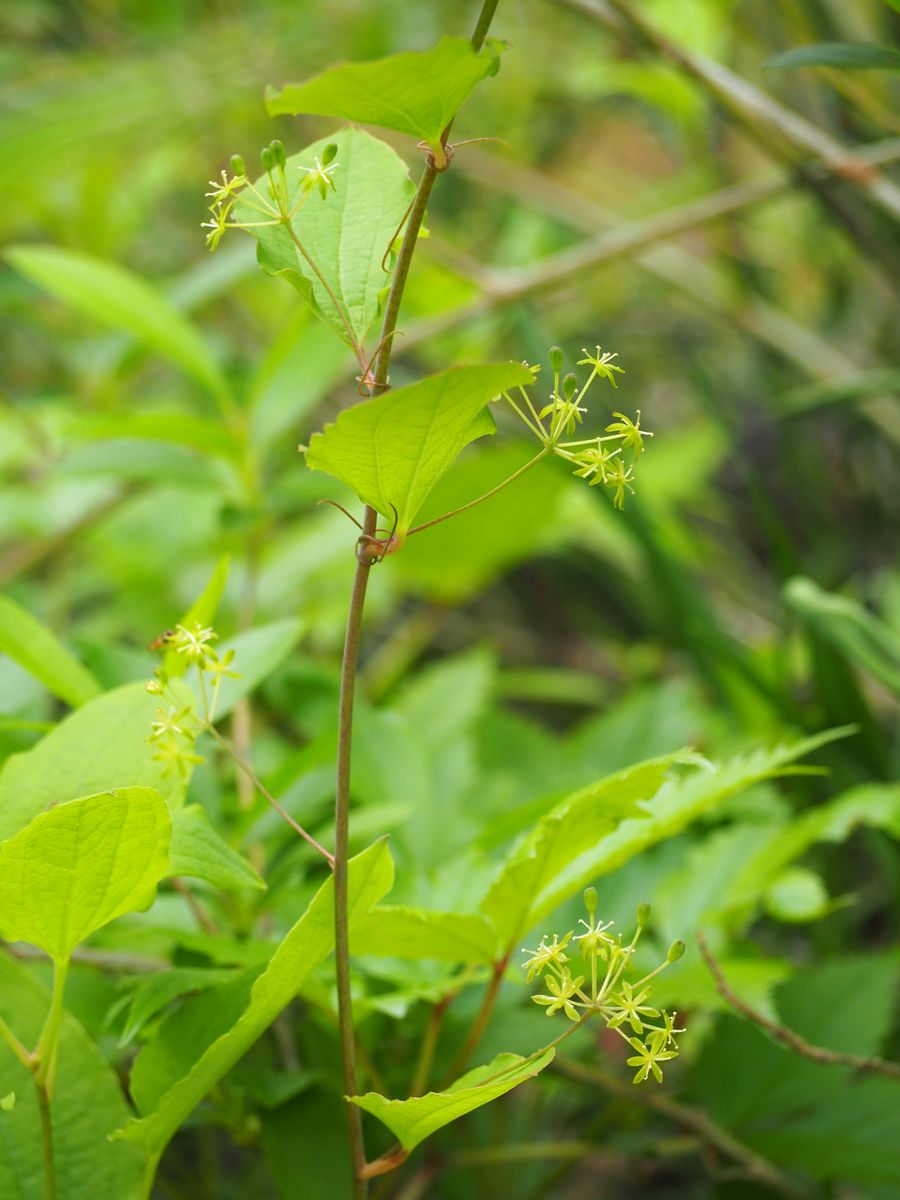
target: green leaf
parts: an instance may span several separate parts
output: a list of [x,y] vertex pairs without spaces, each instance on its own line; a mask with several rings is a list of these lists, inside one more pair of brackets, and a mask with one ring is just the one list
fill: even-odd
[[397,534],[402,537],[407,532],[415,516],[433,486],[446,473],[463,447],[492,428],[475,422],[485,405],[501,391],[534,381],[530,371],[518,363],[453,368],[406,387],[393,390],[341,412],[336,421],[311,438],[306,457],[308,467],[334,475],[350,486],[364,503],[371,505],[389,522],[393,521],[392,505],[398,513]]
[[125,331],[177,363],[217,398],[228,397],[229,389],[220,369],[200,333],[189,319],[175,309],[149,284],[122,266],[53,246],[36,245],[12,247],[5,253],[15,269],[59,300],[92,319],[116,329]]
[[230,891],[245,888],[265,889],[266,885],[252,865],[228,845],[211,824],[205,810],[200,805],[191,805],[178,810],[173,814],[169,875],[184,875],[203,880],[222,890]]
[[[227,582],[230,560],[228,556],[223,556],[219,560],[203,590],[178,623],[189,630],[198,624],[204,627],[212,626]],[[164,655],[163,669],[170,678],[186,674],[188,664],[186,656],[169,647]]]
[[230,714],[241,700],[255,690],[258,685],[278,668],[296,646],[305,629],[305,624],[300,618],[286,618],[244,632],[215,647],[220,657],[231,650],[235,651],[232,669],[238,673],[239,678],[223,678],[215,714],[216,721]]
[[796,48],[769,59],[765,64],[766,69],[786,69],[802,67],[824,67],[854,69],[879,69],[900,70],[900,51],[892,47],[862,43],[823,42]]
[[[836,739],[853,733],[853,728],[838,728],[792,743],[736,756],[713,770],[700,769],[679,779],[670,779],[642,806],[643,812],[637,818],[619,821],[612,831],[594,841],[576,856],[565,856],[565,842],[561,843],[558,873],[536,894],[523,896],[515,878],[500,876],[481,906],[483,911],[504,929],[514,928],[508,912],[520,910],[527,897],[529,923],[533,925],[563,901],[599,876],[611,872],[649,847],[675,835],[733,795],[757,783],[789,770],[793,761]],[[526,884],[530,876],[527,865],[523,863],[520,877]],[[676,761],[679,756],[673,755],[668,761]]]
[[113,414],[92,416],[72,422],[67,434],[74,440],[97,441],[112,439],[128,439],[159,442],[185,447],[234,462],[240,458],[242,451],[240,440],[220,421],[204,418],[183,412],[145,412],[120,411]]
[[71,655],[49,628],[9,597],[0,595],[0,652],[5,653],[38,680],[54,695],[75,708],[100,693],[100,687],[89,671]]
[[804,577],[794,577],[785,584],[784,597],[789,607],[815,630],[857,665],[868,672],[900,697],[900,637],[859,603],[849,598],[824,591],[811,580]]
[[57,962],[65,962],[79,943],[120,914],[149,907],[155,895],[157,882],[167,873],[171,821],[162,796],[151,788],[132,787],[68,802],[36,817],[24,830],[0,844],[0,933],[9,941],[25,941],[41,948]]
[[[391,279],[382,264],[415,192],[406,166],[391,147],[359,129],[345,129],[288,158],[285,169],[290,207],[294,208],[301,196],[300,186],[327,144],[338,146],[334,191],[329,188],[324,199],[315,189],[307,193],[293,226],[305,250],[331,289],[332,297],[282,225],[263,225],[250,230],[258,241],[258,261],[267,273],[281,276],[296,288],[320,318],[332,326],[344,340],[352,344],[342,314],[347,318],[354,339],[361,345],[380,313],[380,294]],[[248,190],[236,200],[235,218],[249,222],[265,219],[250,205],[259,203]],[[265,196],[267,183],[265,176],[253,186]]]
[[[66,718],[31,749],[8,758],[0,772],[0,839],[9,837],[49,805],[81,796],[121,787],[145,786],[157,789],[172,808],[180,804],[187,784],[173,773],[166,775],[162,763],[154,760],[155,746],[148,740],[160,699],[149,694],[141,682],[112,690],[90,701]],[[190,703],[191,695],[186,693],[185,703]]]
[[409,52],[370,62],[339,64],[303,83],[286,85],[280,90],[269,88],[265,98],[269,115],[317,114],[337,117],[407,133],[428,144],[440,165],[444,162],[441,135],[475,85],[498,69],[501,44],[492,38],[478,54],[466,39],[444,37],[427,52]]
[[[79,1023],[68,1013],[64,1013],[51,1111],[58,1200],[138,1200],[145,1157],[134,1147],[111,1142],[106,1135],[125,1120],[129,1112],[116,1075]],[[0,1076],[3,1092],[16,1091],[15,1108],[0,1113],[0,1195],[9,1200],[35,1200],[45,1195],[41,1126],[32,1074],[0,1039]],[[0,956],[0,1014],[20,1041],[30,1046],[36,1045],[50,1001],[49,992],[27,968],[5,953]]]
[[[116,1135],[143,1146],[150,1154],[158,1154],[205,1095],[259,1037],[297,993],[318,964],[326,957],[333,945],[333,882],[330,877],[314,896],[307,909],[280,944],[263,972],[253,985],[250,1000],[237,1020],[200,1054],[188,1071],[163,1094],[155,1110],[119,1130]],[[385,842],[381,841],[351,860],[349,879],[349,913],[353,919],[366,912],[388,892],[393,880],[393,865]]]
[[627,768],[576,792],[557,802],[509,856],[481,905],[482,911],[493,923],[504,946],[510,944],[536,921],[535,910],[545,910],[544,892],[557,884],[558,878],[626,818],[642,816],[641,803],[650,801],[660,788],[670,767],[685,757],[683,753],[675,753]]
[[492,962],[498,957],[500,950],[494,928],[484,917],[473,914],[456,914],[403,906],[379,906],[361,919],[354,928],[353,952],[359,954],[416,959],[434,959],[458,962]]
[[490,1063],[469,1071],[444,1092],[432,1092],[405,1100],[390,1100],[376,1092],[350,1098],[354,1104],[375,1116],[391,1130],[407,1153],[440,1128],[499,1097],[541,1072],[554,1058],[556,1050],[550,1049],[539,1055],[526,1058],[512,1054],[500,1054]]
[[230,981],[235,977],[236,971],[226,968],[174,967],[138,979],[132,994],[124,1027],[119,1040],[120,1047],[130,1043],[150,1020],[173,1000],[192,992],[200,992]]

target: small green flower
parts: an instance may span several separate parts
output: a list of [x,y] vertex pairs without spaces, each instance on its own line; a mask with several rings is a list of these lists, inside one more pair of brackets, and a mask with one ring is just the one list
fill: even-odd
[[611,464],[609,472],[604,482],[609,487],[615,489],[614,502],[615,507],[621,510],[624,506],[625,492],[635,494],[630,482],[633,476],[633,467],[627,467],[620,458]]
[[636,1051],[636,1055],[626,1060],[627,1065],[638,1068],[632,1082],[636,1084],[645,1081],[651,1073],[658,1082],[662,1084],[663,1078],[662,1071],[658,1064],[662,1061],[671,1060],[677,1056],[677,1052],[664,1050],[655,1036],[651,1035],[646,1044],[635,1037],[627,1039],[629,1043]]
[[571,1021],[578,1021],[580,1017],[572,999],[584,981],[584,977],[572,978],[567,969],[564,969],[559,980],[550,975],[544,976],[544,982],[553,995],[533,995],[532,999],[535,1003],[547,1007],[547,1015],[551,1016],[558,1011],[562,1010]]
[[206,193],[206,196],[212,200],[211,210],[217,206],[234,199],[236,195],[248,182],[246,175],[242,173],[229,177],[223,168],[221,175],[221,184],[215,180],[210,180],[208,185],[215,190]]
[[605,961],[618,946],[617,941],[606,932],[615,923],[612,921],[604,923],[599,918],[594,925],[583,920],[578,922],[585,927],[585,933],[576,936],[575,941],[581,943],[580,947],[582,955],[586,959],[593,955],[597,955]]
[[635,461],[644,450],[644,437],[654,437],[653,433],[640,428],[640,410],[637,410],[637,419],[633,421],[621,412],[614,412],[613,416],[620,418],[606,427],[607,432],[620,435],[623,440],[623,447],[633,450]]
[[237,679],[241,677],[240,673],[228,669],[233,661],[235,654],[234,649],[229,649],[220,659],[213,651],[208,650],[208,659],[206,668],[213,683],[217,684],[224,677]]
[[173,705],[166,714],[162,709],[157,709],[157,720],[152,723],[150,741],[157,741],[164,737],[171,735],[179,735],[188,739],[192,739],[193,735],[190,729],[186,728],[186,720],[191,714],[190,706],[185,707],[178,712]]
[[175,634],[171,640],[171,645],[176,652],[184,655],[189,664],[198,664],[201,668],[214,656],[209,642],[217,639],[217,635],[212,628],[205,628],[197,623],[190,631],[181,625],[176,626]]
[[590,365],[593,369],[593,374],[608,379],[614,388],[618,386],[614,373],[624,373],[623,368],[612,364],[612,359],[618,356],[617,353],[602,352],[599,344],[596,348],[596,354],[592,355],[583,347],[585,358],[579,361],[577,365]]
[[589,447],[573,455],[571,460],[578,466],[574,473],[578,477],[587,479],[591,487],[601,483],[606,484],[608,480],[608,469],[613,461],[620,453],[620,448],[613,450],[608,450],[599,443],[596,447]]
[[569,961],[568,956],[563,952],[572,935],[570,931],[560,942],[555,934],[552,941],[548,944],[545,936],[536,950],[532,951],[523,948],[523,952],[532,956],[521,965],[526,972],[526,978],[528,982],[549,967],[553,967],[562,970],[565,963]]
[[309,191],[317,187],[322,199],[326,198],[329,186],[336,193],[336,187],[333,176],[339,165],[337,160],[330,161],[327,165],[323,165],[320,159],[316,156],[313,168],[299,167],[306,175],[300,186],[301,193]]
[[645,1025],[643,1017],[659,1017],[659,1011],[644,1004],[650,995],[650,988],[645,988],[635,996],[632,983],[623,981],[618,992],[609,999],[609,1007],[615,1010],[615,1015],[607,1021],[608,1028],[618,1028],[627,1020],[633,1031],[637,1034],[643,1032]]
[[161,762],[163,766],[162,772],[165,776],[176,773],[180,778],[187,779],[190,773],[191,766],[203,763],[204,759],[187,748],[192,742],[184,744],[175,737],[171,737],[157,742],[157,749],[153,756],[154,760]]

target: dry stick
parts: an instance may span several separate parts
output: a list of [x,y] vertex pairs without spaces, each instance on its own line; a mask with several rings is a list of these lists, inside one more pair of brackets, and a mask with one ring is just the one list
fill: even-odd
[[[378,519],[374,508],[365,506],[362,537],[357,545],[357,564],[350,601],[341,670],[335,806],[334,909],[336,977],[343,1081],[346,1097],[359,1094],[350,977],[348,899],[349,807],[353,705],[361,625],[369,574],[374,560],[369,552]],[[380,346],[371,387],[373,393],[388,388],[391,353],[400,307],[425,211],[438,171],[430,154],[408,216],[382,323]],[[346,1101],[345,1105],[353,1169],[353,1200],[365,1200],[368,1193],[365,1153],[360,1109]],[[470,43],[476,52],[481,49],[499,0],[484,0]],[[449,125],[442,135],[442,143],[449,133]]]
[[576,1081],[601,1088],[620,1098],[639,1104],[666,1117],[683,1128],[690,1130],[704,1143],[741,1165],[747,1177],[790,1197],[803,1198],[809,1194],[795,1180],[734,1137],[701,1110],[681,1104],[662,1093],[652,1092],[645,1088],[637,1089],[602,1071],[585,1067],[578,1062],[556,1058],[553,1069]]
[[671,41],[627,0],[554,0],[558,4],[579,12],[605,27],[621,33],[624,25],[639,33],[643,39],[703,86],[728,111],[755,132],[762,126],[778,134],[793,147],[821,159],[831,173],[860,187],[885,211],[896,220],[900,220],[900,188],[873,168],[852,149],[846,147],[812,122],[758,89],[745,79],[721,64],[682,47]]
[[718,991],[728,1004],[772,1037],[800,1056],[822,1064],[846,1066],[860,1073],[877,1073],[900,1081],[900,1064],[875,1056],[867,1056],[834,1051],[811,1044],[794,1031],[771,1020],[747,1004],[736,995],[726,981],[720,966],[710,950],[703,932],[699,929],[695,935],[704,960],[715,980]]

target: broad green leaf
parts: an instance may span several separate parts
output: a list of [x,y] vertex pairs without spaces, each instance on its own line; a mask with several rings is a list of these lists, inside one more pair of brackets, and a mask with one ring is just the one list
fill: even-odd
[[[204,627],[212,626],[227,582],[230,560],[228,556],[223,556],[219,560],[203,590],[178,623],[189,630],[198,624]],[[185,656],[170,648],[164,654],[163,665],[166,674],[171,678],[185,674],[188,664]]]
[[270,115],[321,114],[405,132],[428,144],[441,164],[444,159],[440,136],[477,83],[498,69],[501,44],[493,39],[477,54],[466,39],[444,37],[430,51],[409,52],[370,62],[339,64],[305,82],[267,91],[266,106]]
[[796,48],[767,60],[765,67],[773,69],[785,69],[803,67],[823,67],[853,69],[877,69],[900,70],[900,51],[892,47],[873,44],[858,43],[824,42]]
[[[265,969],[253,985],[249,1002],[236,1021],[199,1055],[187,1071],[160,1099],[156,1108],[138,1120],[132,1120],[116,1135],[143,1146],[150,1154],[158,1154],[205,1095],[260,1036],[296,994],[333,945],[333,882],[330,877],[314,896],[307,909],[276,950]],[[393,865],[385,842],[381,841],[351,860],[349,880],[349,913],[354,919],[367,911],[389,891],[393,878]]]
[[172,831],[169,875],[184,875],[204,880],[216,887],[228,891],[247,887],[265,890],[265,883],[250,863],[228,845],[212,825],[204,809],[197,804],[178,809],[172,816]]
[[391,1130],[408,1153],[440,1128],[499,1097],[541,1072],[554,1059],[555,1051],[551,1049],[538,1056],[526,1058],[512,1054],[501,1054],[490,1063],[474,1069],[460,1078],[445,1092],[432,1092],[405,1100],[390,1100],[376,1092],[350,1098],[354,1104],[375,1116]]
[[500,953],[496,932],[488,921],[479,915],[438,912],[403,906],[379,906],[361,919],[354,928],[353,954],[419,959],[435,959],[459,962],[493,962]]
[[305,624],[300,618],[287,618],[248,630],[216,646],[217,653],[221,656],[230,650],[234,650],[233,670],[238,673],[238,678],[223,678],[215,714],[216,720],[230,714],[241,699],[253,692],[260,683],[276,670],[296,646],[305,629]]
[[[303,203],[291,225],[327,285],[327,289],[282,225],[261,225],[251,230],[258,240],[258,260],[267,273],[281,276],[297,289],[321,319],[326,321],[352,345],[342,312],[357,343],[362,344],[379,314],[381,292],[391,281],[382,264],[415,191],[405,164],[391,147],[359,129],[345,129],[288,158],[285,170],[292,209],[303,196]],[[301,194],[300,185],[330,142],[338,146],[333,188],[322,198],[316,190]],[[259,201],[247,190],[238,198],[235,208],[236,219],[252,222],[264,219],[254,207]],[[254,185],[259,193],[266,195],[267,183],[265,176]]]
[[227,397],[229,389],[220,369],[200,333],[190,320],[171,306],[150,284],[120,265],[48,245],[22,246],[7,249],[6,255],[14,268],[59,300],[92,319],[116,329],[125,331],[173,360],[218,398]]
[[100,686],[87,669],[63,646],[50,629],[9,597],[0,594],[0,652],[5,653],[38,680],[54,695],[75,708],[100,693]]
[[173,1000],[192,992],[200,992],[232,980],[236,973],[232,968],[174,967],[138,979],[131,996],[124,1027],[119,1040],[119,1046],[128,1045],[155,1015]]
[[816,873],[805,868],[793,867],[783,872],[775,878],[765,893],[765,906],[768,913],[777,920],[788,923],[805,923],[820,919],[830,910],[829,896],[821,877]]
[[784,597],[789,607],[822,636],[835,646],[854,663],[871,674],[900,696],[900,636],[856,601],[821,589],[812,580],[796,576],[785,585]]
[[398,515],[397,534],[404,536],[428,494],[469,442],[493,428],[479,421],[473,426],[486,404],[502,390],[534,382],[531,372],[521,364],[507,363],[454,368],[346,409],[335,422],[311,437],[306,456],[308,467],[331,474],[349,485],[364,503],[371,505],[391,524],[395,507]]
[[[114,1071],[74,1017],[64,1012],[51,1112],[58,1200],[138,1200],[145,1157],[134,1147],[111,1142],[106,1135],[128,1117],[128,1109]],[[38,1200],[45,1195],[40,1117],[32,1074],[0,1039],[0,1093],[16,1092],[14,1108],[0,1112],[0,1195],[9,1200]],[[22,1043],[35,1046],[51,999],[48,991],[27,968],[5,953],[0,956],[0,1014]]]
[[[115,689],[90,701],[66,718],[31,749],[8,758],[0,772],[0,839],[8,838],[49,805],[110,789],[133,786],[149,786],[159,790],[172,808],[180,804],[187,783],[154,759],[155,746],[148,740],[160,699],[147,693],[144,683],[135,683]],[[190,703],[191,695],[185,691],[185,703]]]
[[[614,829],[562,863],[554,879],[544,885],[541,891],[530,897],[529,922],[534,925],[563,901],[601,875],[611,872],[647,848],[679,833],[695,820],[736,794],[759,782],[790,770],[793,762],[833,740],[853,733],[851,727],[832,730],[792,743],[736,756],[714,770],[700,769],[681,778],[668,780],[643,807],[643,815],[620,821]],[[524,902],[511,881],[495,896],[502,875],[481,907],[495,921],[508,921],[502,901],[508,906]],[[484,906],[491,901],[491,912]]]
[[152,788],[131,787],[62,804],[35,818],[24,830],[0,844],[0,933],[9,941],[25,941],[41,948],[57,962],[66,962],[76,945],[121,914],[150,906],[159,880],[167,873],[171,820],[163,798]]
[[545,890],[554,886],[560,876],[628,817],[642,817],[642,806],[658,792],[670,767],[685,758],[684,753],[675,753],[627,768],[578,791],[557,802],[509,856],[481,905],[482,911],[493,923],[505,947],[533,924],[533,912]]
[[166,443],[185,447],[233,462],[241,456],[241,446],[237,437],[220,421],[199,417],[185,412],[146,412],[121,411],[113,414],[98,415],[74,421],[68,431],[70,437],[75,440],[98,441],[113,439],[126,439]]

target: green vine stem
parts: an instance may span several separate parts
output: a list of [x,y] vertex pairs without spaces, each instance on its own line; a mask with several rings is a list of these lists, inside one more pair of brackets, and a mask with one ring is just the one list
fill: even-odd
[[[360,634],[369,574],[374,558],[363,550],[374,536],[377,522],[375,509],[365,507],[362,533],[349,608],[341,671],[335,804],[334,915],[337,994],[344,1092],[346,1096],[358,1095],[357,1059],[352,1009],[348,915],[348,876],[349,808],[353,709]],[[371,388],[374,393],[389,387],[391,352],[402,299],[427,204],[438,173],[434,160],[429,156],[409,213],[386,305]],[[368,1193],[365,1152],[360,1109],[345,1102],[353,1171],[353,1200],[366,1200]],[[484,0],[470,43],[476,52],[480,50],[500,0]],[[449,132],[449,125],[442,138],[444,142]]]
[[497,494],[523,475],[532,468],[548,454],[546,447],[516,471],[493,488],[474,499],[438,517],[409,529],[407,537],[433,527],[474,507]]

